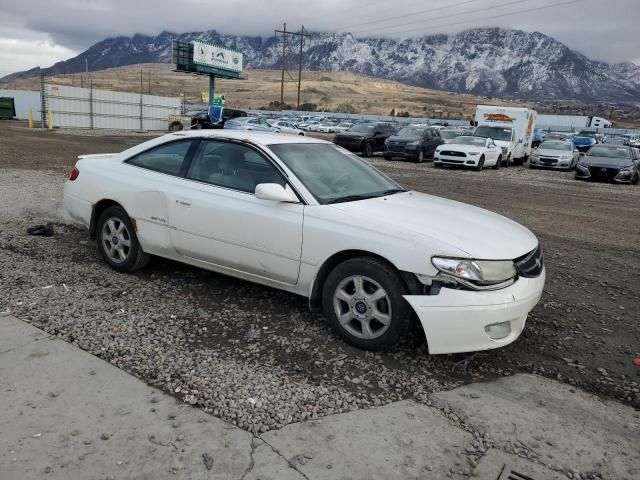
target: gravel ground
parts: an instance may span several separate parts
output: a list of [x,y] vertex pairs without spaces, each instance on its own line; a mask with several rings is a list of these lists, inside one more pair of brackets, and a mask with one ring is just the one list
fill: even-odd
[[[435,170],[428,164],[418,165],[374,159],[373,163],[408,187],[489,208],[528,226],[539,236],[546,254],[548,281],[541,303],[534,309],[522,338],[508,348],[466,356],[429,356],[418,333],[391,351],[373,354],[349,347],[330,333],[322,316],[309,312],[304,298],[157,258],[148,268],[134,275],[121,275],[108,268],[98,256],[94,244],[82,229],[66,224],[60,217],[61,188],[77,154],[122,150],[142,139],[124,136],[82,137],[10,127],[0,131],[0,286],[0,312],[8,311],[191,403],[257,434],[289,423],[408,398],[431,404],[431,393],[461,384],[521,372],[535,372],[640,407],[640,369],[630,362],[640,354],[639,303],[640,188],[576,183],[569,174],[515,168],[478,172]],[[55,236],[48,238],[26,236],[27,226],[54,220]],[[469,367],[461,369],[466,358]]]

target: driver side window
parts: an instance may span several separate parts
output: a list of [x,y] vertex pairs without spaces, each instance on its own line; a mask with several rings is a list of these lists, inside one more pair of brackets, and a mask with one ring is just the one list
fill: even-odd
[[230,189],[253,194],[256,186],[261,183],[277,183],[284,187],[286,185],[286,181],[274,166],[261,154],[247,146],[236,143],[210,140],[204,140],[194,157],[187,173],[186,178]]

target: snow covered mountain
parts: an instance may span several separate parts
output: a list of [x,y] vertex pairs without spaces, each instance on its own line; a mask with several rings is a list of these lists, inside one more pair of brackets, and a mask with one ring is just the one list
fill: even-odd
[[[347,33],[314,33],[305,43],[304,68],[310,70],[347,70],[419,86],[488,96],[548,100],[556,99],[592,101],[640,101],[640,66],[631,63],[611,64],[592,60],[542,33],[494,28],[476,28],[453,35],[436,35],[400,40],[368,38],[357,38]],[[94,45],[76,57],[44,69],[37,68],[8,75],[3,81],[45,73],[52,74],[81,72],[85,70],[85,58],[91,71],[138,63],[171,62],[171,40],[191,41],[195,40],[216,41],[241,50],[244,54],[244,65],[249,68],[272,69],[280,67],[280,46],[273,37],[258,37],[223,35],[213,30],[203,32],[176,33],[165,32],[153,37],[136,34],[132,37],[109,38]],[[297,63],[297,46],[288,58]]]

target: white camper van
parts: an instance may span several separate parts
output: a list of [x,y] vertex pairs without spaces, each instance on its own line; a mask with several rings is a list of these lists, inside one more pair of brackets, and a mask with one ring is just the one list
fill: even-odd
[[527,160],[532,150],[532,143],[537,114],[534,110],[524,108],[478,105],[475,118],[477,126],[474,135],[492,138],[496,144],[502,148],[504,164],[511,163],[520,164]]

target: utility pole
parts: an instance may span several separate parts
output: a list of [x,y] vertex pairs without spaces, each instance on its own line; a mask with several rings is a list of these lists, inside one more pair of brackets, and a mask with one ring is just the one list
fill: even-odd
[[[300,43],[298,77],[297,105],[298,109],[300,105],[300,97],[301,81],[303,58],[304,38],[310,36],[304,32],[304,27],[302,24],[300,32],[286,31],[286,23],[284,23],[282,30],[275,30],[276,38],[279,33],[283,35],[283,42],[281,58],[281,92],[280,101],[281,109],[284,104],[284,90],[286,63],[286,55],[287,35],[291,35],[300,37]],[[287,72],[291,78],[293,80],[291,73]]]
[[87,74],[89,70],[88,69],[88,59],[89,58],[85,57],[85,71]]
[[299,65],[298,80],[297,103],[297,108],[299,111],[300,105],[300,100],[301,80],[302,68],[303,58],[304,36],[305,36],[304,31],[304,25],[302,25],[301,28],[300,42]]
[[286,48],[286,34],[287,36],[286,27],[286,21],[283,27],[283,44],[281,62],[281,87],[280,108],[282,109],[284,105],[284,82],[285,70]]

